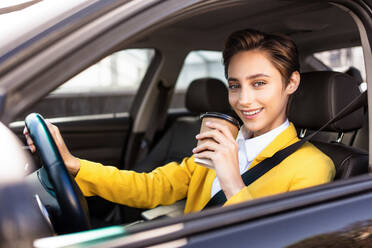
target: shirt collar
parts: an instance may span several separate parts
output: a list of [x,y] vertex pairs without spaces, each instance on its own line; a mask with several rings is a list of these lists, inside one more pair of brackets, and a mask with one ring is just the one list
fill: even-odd
[[250,162],[254,160],[260,152],[264,150],[278,135],[286,129],[287,129],[289,125],[289,121],[287,120],[279,126],[259,136],[248,139],[246,139],[244,143],[246,155],[248,160]]
[[276,128],[268,132],[256,137],[252,138],[251,139],[252,134],[249,130],[245,129],[244,126],[241,127],[239,131],[236,139],[237,143],[242,142],[248,140],[258,140],[265,139],[265,137],[271,137],[274,135],[276,136],[284,130],[289,126],[289,122],[287,118],[286,120],[283,124]]

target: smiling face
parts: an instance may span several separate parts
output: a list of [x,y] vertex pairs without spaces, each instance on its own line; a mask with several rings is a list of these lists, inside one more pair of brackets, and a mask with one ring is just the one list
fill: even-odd
[[286,108],[289,96],[297,89],[299,82],[299,72],[294,72],[291,76],[289,83],[286,86],[283,81],[282,76],[268,58],[264,52],[256,50],[238,52],[232,57],[228,69],[229,99],[230,104],[234,110],[242,120],[246,129],[252,132],[254,137],[265,133],[281,125],[286,120]]

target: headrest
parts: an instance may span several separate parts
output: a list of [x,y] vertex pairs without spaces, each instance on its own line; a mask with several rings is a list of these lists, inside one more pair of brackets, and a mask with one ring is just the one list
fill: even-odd
[[192,81],[187,90],[185,101],[186,108],[192,112],[197,113],[212,112],[216,112],[227,113],[231,110],[228,100],[228,91],[226,85],[221,81],[217,79],[211,78],[203,78]]
[[[316,130],[323,126],[327,121],[331,119],[343,109],[348,104],[354,99],[361,94],[361,93],[358,87],[358,81],[352,77],[344,73],[328,71],[318,71],[316,72],[302,73],[301,76],[300,86],[293,95],[289,105],[288,118],[294,123],[297,128],[303,128],[312,130]],[[338,121],[330,125],[325,131],[345,132],[361,128],[363,119],[363,109],[360,109]]]

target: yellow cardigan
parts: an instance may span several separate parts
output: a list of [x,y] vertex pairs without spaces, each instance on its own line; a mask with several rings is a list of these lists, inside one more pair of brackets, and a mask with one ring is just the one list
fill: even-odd
[[[119,170],[115,167],[103,165],[85,160],[81,160],[81,167],[76,177],[76,181],[85,196],[98,195],[110,201],[138,208],[152,208],[158,205],[169,205],[181,199],[187,197],[184,213],[202,210],[211,197],[211,191],[212,183],[216,175],[215,171],[196,164],[193,157],[183,159],[181,163],[172,162],[157,168],[149,173],[140,173],[124,170]],[[334,178],[335,168],[331,159],[308,142],[267,173],[229,199],[224,205],[236,203],[257,198],[304,188],[329,182]],[[250,169],[266,158],[270,157],[278,151],[298,141],[297,134],[292,122],[289,127],[281,133],[255,158],[250,167]]]

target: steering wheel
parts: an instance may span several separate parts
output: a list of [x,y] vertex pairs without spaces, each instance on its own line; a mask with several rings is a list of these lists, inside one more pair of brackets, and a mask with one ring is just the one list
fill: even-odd
[[44,178],[45,174],[39,178],[43,186],[48,185],[50,181],[58,203],[61,210],[65,225],[67,226],[69,232],[76,232],[90,229],[90,226],[87,202],[72,176],[68,172],[64,162],[51,134],[44,119],[40,114],[32,113],[27,116],[25,120],[25,124],[38,152],[42,161],[44,169],[48,178]]

